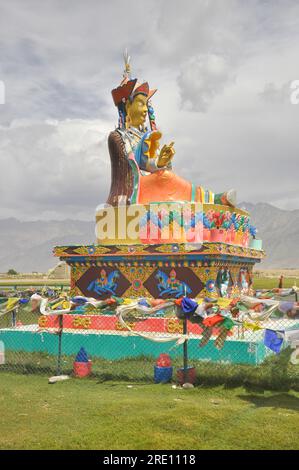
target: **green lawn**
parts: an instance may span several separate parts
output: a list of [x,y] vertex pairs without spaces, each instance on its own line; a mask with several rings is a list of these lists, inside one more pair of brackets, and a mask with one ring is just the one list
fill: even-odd
[[227,389],[220,387],[209,388],[199,387],[190,390],[172,389],[172,385],[134,384],[129,388],[128,383],[114,382],[99,383],[96,379],[72,379],[49,386],[46,377],[30,375],[24,376],[3,372],[0,376],[0,449],[9,449],[177,449],[299,449],[298,420],[299,392],[266,392],[260,393],[247,391],[243,388]]
[[[273,278],[263,277],[259,278],[254,276],[254,280],[253,285],[254,289],[270,289],[277,288],[279,283],[279,279],[277,278]],[[289,288],[294,286],[295,285],[299,286],[299,279],[297,278],[291,277],[287,277],[283,279],[283,287],[285,288]]]
[[[190,390],[172,389],[171,385],[153,385],[153,359],[138,358],[130,360],[112,361],[100,359],[93,359],[93,377],[88,379],[71,379],[66,382],[48,385],[46,377],[56,372],[56,357],[41,353],[12,353],[8,351],[6,355],[7,362],[0,374],[0,449],[178,449],[299,449],[299,441],[299,368],[289,363],[290,350],[285,350],[278,356],[271,356],[260,366],[195,363],[198,376],[195,389]],[[268,288],[277,287],[277,279],[263,279],[255,280],[255,288]],[[73,357],[62,356],[62,370],[71,373]],[[36,316],[28,310],[27,323],[36,322]],[[284,288],[293,285],[295,279],[285,279]],[[173,363],[175,368],[183,366],[180,359]],[[0,326],[5,327],[8,320],[3,317]]]
[[[299,366],[290,363],[291,348],[287,348],[278,355],[270,355],[260,366],[249,365],[216,363],[205,361],[190,360],[189,365],[196,368],[196,385],[202,385],[206,387],[223,386],[227,388],[238,387],[245,387],[260,391],[264,389],[283,392],[291,390],[299,391]],[[134,358],[126,358],[113,361],[96,357],[92,357],[92,378],[100,382],[115,381],[133,382],[148,385],[153,384],[155,358],[141,356]],[[0,382],[3,373],[11,372],[26,375],[39,375],[46,376],[57,375],[57,356],[44,353],[35,353],[6,351],[5,357],[6,361],[5,365],[1,365]],[[74,357],[63,355],[61,359],[61,369],[63,374],[72,374]],[[173,370],[173,380],[176,380],[177,369],[183,366],[183,358],[172,358]]]

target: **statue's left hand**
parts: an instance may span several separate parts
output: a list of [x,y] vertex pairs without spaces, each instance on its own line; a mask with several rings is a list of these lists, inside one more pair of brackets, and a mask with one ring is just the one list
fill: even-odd
[[168,165],[172,159],[175,153],[175,151],[173,147],[174,143],[175,142],[172,142],[168,145],[164,145],[162,148],[158,157],[157,164],[158,167],[164,167]]

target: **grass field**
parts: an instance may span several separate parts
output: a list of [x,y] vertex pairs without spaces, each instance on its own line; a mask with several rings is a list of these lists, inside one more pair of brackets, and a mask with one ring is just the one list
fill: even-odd
[[[32,287],[35,288],[40,289],[45,286],[50,287],[54,287],[61,288],[64,290],[68,290],[70,284],[68,280],[58,280],[52,279],[48,280],[26,279],[16,278],[18,279],[0,279],[0,291],[2,287],[5,290],[12,289],[16,288],[20,290]],[[254,278],[254,282],[253,285],[254,289],[270,289],[278,287],[279,277],[259,277],[257,274]],[[285,276],[283,280],[283,287],[287,288],[291,287],[295,285],[299,286],[299,277],[289,277]]]
[[[192,363],[197,369],[196,387],[190,390],[174,389],[169,385],[153,385],[153,359],[138,358],[110,362],[96,357],[93,361],[93,376],[88,379],[74,379],[48,386],[47,377],[56,373],[57,358],[44,353],[13,353],[8,351],[6,355],[7,363],[1,367],[0,382],[0,449],[147,449],[151,450],[168,449],[182,450],[187,449],[299,449],[299,366],[294,366],[289,363],[290,352],[289,348],[277,356],[271,356],[260,366],[213,364],[202,362]],[[270,288],[278,286],[277,278],[255,278],[254,288]],[[62,368],[64,373],[71,373],[73,357],[62,356]],[[284,287],[291,287],[296,282],[295,278],[284,278]],[[31,323],[36,323],[36,315],[29,312],[27,320]],[[0,322],[2,327],[9,326],[8,319],[3,317]],[[175,368],[182,366],[180,359],[173,362]]]
[[[268,289],[277,288],[278,286],[279,281],[277,278],[261,277],[262,278],[255,277],[253,285],[254,289]],[[295,285],[299,286],[299,278],[289,277],[287,277],[283,279],[283,287],[285,288],[289,288],[294,286]]]
[[299,392],[278,393],[268,392],[259,393],[247,391],[243,388],[227,389],[220,387],[209,388],[199,387],[190,390],[174,389],[169,385],[160,385],[132,384],[117,382],[99,383],[95,380],[74,379],[49,386],[46,378],[32,375],[23,376],[10,373],[2,373],[0,383],[0,449],[177,449],[299,449],[298,420]]
[[[288,391],[292,389],[299,392],[299,366],[290,363],[291,348],[287,348],[278,355],[271,355],[259,366],[235,364],[215,363],[203,361],[189,361],[189,365],[196,368],[196,385],[213,386],[223,385],[228,388],[242,386],[256,390],[265,390]],[[127,358],[112,361],[101,358],[92,357],[92,377],[100,382],[113,381],[122,381],[149,384],[153,384],[153,369],[156,359],[148,357]],[[57,368],[57,356],[44,353],[33,353],[6,351],[6,364],[1,366],[0,381],[3,373],[8,372],[16,372],[20,374],[51,376],[56,374]],[[72,374],[74,357],[70,356],[62,356],[61,364],[62,374]],[[183,365],[181,357],[172,360],[174,371],[173,378],[176,379],[176,370]]]

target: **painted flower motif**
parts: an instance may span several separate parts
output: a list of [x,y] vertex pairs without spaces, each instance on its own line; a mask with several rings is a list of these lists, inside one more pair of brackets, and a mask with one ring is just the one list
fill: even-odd
[[206,216],[210,222],[211,221],[212,221],[214,217],[215,211],[211,209],[207,211]]
[[207,216],[205,214],[203,217],[203,222],[204,228],[209,229],[211,228],[211,222]]
[[214,291],[215,287],[215,281],[211,279],[209,279],[206,283],[206,288],[208,292],[210,292]]
[[134,279],[132,283],[132,285],[133,289],[138,291],[142,287],[142,283],[141,280],[137,279]]

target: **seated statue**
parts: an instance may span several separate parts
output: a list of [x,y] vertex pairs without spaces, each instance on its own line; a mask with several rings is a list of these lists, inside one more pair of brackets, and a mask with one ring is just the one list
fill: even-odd
[[[154,112],[150,99],[157,90],[150,90],[148,83],[139,84],[136,79],[130,79],[130,70],[129,59],[127,56],[123,79],[120,85],[111,92],[119,113],[119,127],[109,135],[108,143],[111,160],[111,185],[110,192],[107,202],[111,205],[115,206],[122,202],[128,204],[145,204],[153,202],[191,202],[212,203],[232,206],[236,205],[236,194],[234,190],[223,193],[215,194],[180,177],[172,169],[172,160],[175,153],[173,141],[159,150],[162,133],[156,129]],[[149,118],[150,130],[146,126],[147,116]]]

